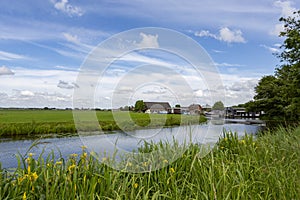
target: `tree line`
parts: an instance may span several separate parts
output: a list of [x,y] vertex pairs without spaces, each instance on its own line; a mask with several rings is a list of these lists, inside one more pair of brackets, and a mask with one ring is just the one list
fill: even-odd
[[298,122],[300,119],[300,10],[293,13],[293,15],[285,18],[283,17],[279,19],[284,25],[284,29],[279,36],[285,38],[283,43],[280,48],[281,52],[275,55],[280,59],[280,63],[275,70],[274,75],[270,75],[262,77],[255,88],[256,95],[254,97],[254,101],[247,102],[245,106],[248,111],[265,111],[264,119],[282,120],[288,122]]

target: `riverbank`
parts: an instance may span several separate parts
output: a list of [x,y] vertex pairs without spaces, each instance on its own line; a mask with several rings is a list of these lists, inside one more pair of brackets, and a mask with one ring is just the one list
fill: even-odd
[[[71,110],[0,110],[0,136],[5,136],[7,137],[23,135],[38,135],[61,134],[66,133],[71,134],[77,132],[73,119],[73,115]],[[206,122],[208,120],[203,116],[182,115],[172,114],[150,114],[130,112],[131,122],[127,118],[128,112],[121,112],[121,111],[112,113],[111,111],[95,111],[100,126],[103,131],[112,131],[121,129],[114,119],[114,115],[118,115],[118,119],[122,119],[118,123],[122,125],[122,130],[132,130],[146,128],[167,127],[194,124],[198,124]],[[95,125],[89,126],[89,123],[85,123],[79,127],[86,130],[84,131],[97,131],[99,127],[95,130]]]
[[[199,155],[200,150],[198,145],[191,145],[181,157],[173,163],[168,163],[167,158],[161,158],[161,163],[166,166],[157,171],[139,174],[122,172],[111,169],[89,155],[83,147],[81,155],[70,155],[70,159],[62,160],[53,160],[53,156],[49,155],[47,159],[34,159],[30,153],[24,158],[20,159],[20,167],[13,173],[8,173],[1,169],[0,184],[0,199],[12,199],[16,198],[33,199],[136,199],[255,199],[300,199],[300,166],[300,127],[293,129],[282,129],[272,132],[267,132],[255,139],[251,135],[241,139],[232,134],[226,134],[225,138],[221,139],[212,151],[202,159]],[[169,148],[168,144],[163,145],[154,145],[152,149]],[[128,163],[127,167],[136,167],[133,163]],[[144,162],[142,166],[149,167]],[[150,151],[146,147],[143,151]]]

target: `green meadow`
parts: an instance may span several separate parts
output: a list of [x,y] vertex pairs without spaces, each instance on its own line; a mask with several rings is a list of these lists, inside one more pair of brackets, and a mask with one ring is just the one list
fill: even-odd
[[[73,133],[77,133],[73,118],[73,114],[71,110],[21,110],[5,109],[0,111],[0,135],[5,136],[9,136],[43,134],[50,134]],[[131,130],[143,128],[168,127],[182,125],[197,124],[205,122],[206,118],[203,116],[194,116],[170,114],[147,114],[143,113],[129,112],[129,117],[127,112],[121,112],[121,111],[112,113],[111,111],[95,111],[97,118],[102,130],[104,131],[123,130]],[[90,129],[94,132],[93,127],[90,127],[88,123],[84,123],[83,129],[86,131]],[[84,117],[84,113],[89,113],[92,111],[79,111]],[[118,123],[116,123],[115,116],[118,116]]]
[[[249,136],[240,139],[233,133],[227,133],[205,157],[201,156],[200,146],[191,144],[187,149],[175,162],[169,163],[168,158],[160,158],[159,162],[164,166],[159,170],[142,173],[128,173],[125,169],[137,167],[132,163],[128,163],[123,171],[114,170],[92,156],[83,147],[81,155],[72,155],[67,159],[55,159],[53,154],[48,155],[45,160],[41,155],[37,158],[30,153],[24,157],[18,156],[19,167],[9,172],[0,168],[0,199],[133,199],[235,199],[300,199],[300,127],[293,129],[280,128],[276,131],[268,132],[256,138]],[[170,144],[149,144],[140,149],[141,153],[152,149],[164,151],[170,148]],[[146,161],[143,165],[147,167]]]

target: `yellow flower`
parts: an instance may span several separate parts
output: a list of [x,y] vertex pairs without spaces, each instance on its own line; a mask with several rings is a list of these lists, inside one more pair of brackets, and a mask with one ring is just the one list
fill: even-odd
[[31,157],[28,157],[26,160],[27,163],[30,164]]
[[147,162],[144,162],[143,165],[144,166],[146,167],[148,164]]
[[74,153],[70,155],[72,156],[70,157],[77,157],[79,155],[75,153]]
[[24,192],[22,199],[22,200],[26,200],[27,199],[26,192]]
[[58,161],[54,164],[59,165],[63,164],[62,163],[62,161]]
[[31,168],[29,164],[28,166],[28,174],[32,173],[31,172]]
[[102,158],[102,162],[104,162],[108,160],[106,159],[108,158],[104,157]]
[[175,172],[175,169],[174,168],[170,168],[170,172],[173,173]]
[[27,174],[26,176],[25,174],[23,177],[19,177],[18,180],[19,184],[20,183],[25,179],[26,179]]
[[85,151],[83,150],[87,149],[87,147],[83,145],[82,147],[81,145],[82,150]]
[[134,183],[133,187],[136,188],[138,187],[138,183]]
[[239,142],[242,144],[246,144],[245,140],[240,140]]
[[35,172],[31,175],[32,181],[36,181],[38,177],[37,173]]
[[77,166],[74,164],[68,167],[69,172],[70,171]]
[[30,156],[28,157],[33,157],[34,154],[32,153],[27,154]]
[[131,161],[130,163],[129,161],[127,164],[128,167],[131,167],[132,165]]
[[224,140],[225,141],[227,141],[229,139],[225,137]]
[[86,152],[82,154],[82,157],[85,158],[87,157],[87,153]]
[[167,164],[168,162],[169,161],[165,159],[165,160],[162,161]]
[[222,146],[219,148],[224,149],[224,147]]

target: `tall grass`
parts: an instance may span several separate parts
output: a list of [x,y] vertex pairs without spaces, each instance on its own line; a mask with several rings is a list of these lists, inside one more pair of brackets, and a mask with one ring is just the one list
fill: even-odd
[[[160,160],[167,165],[160,170],[144,173],[131,173],[114,170],[103,164],[88,154],[84,148],[81,155],[72,155],[67,159],[55,159],[52,153],[45,160],[42,155],[35,159],[29,153],[25,158],[19,157],[19,166],[12,174],[1,168],[0,185],[0,199],[131,199],[300,199],[300,127],[293,129],[280,129],[275,132],[268,133],[256,139],[249,135],[239,140],[238,135],[231,133],[226,133],[209,154],[202,158],[200,152],[200,147],[196,145],[191,145],[177,161],[168,164],[168,160]],[[170,148],[169,144],[162,145],[152,146],[147,145],[139,151],[149,152],[151,149]]]

